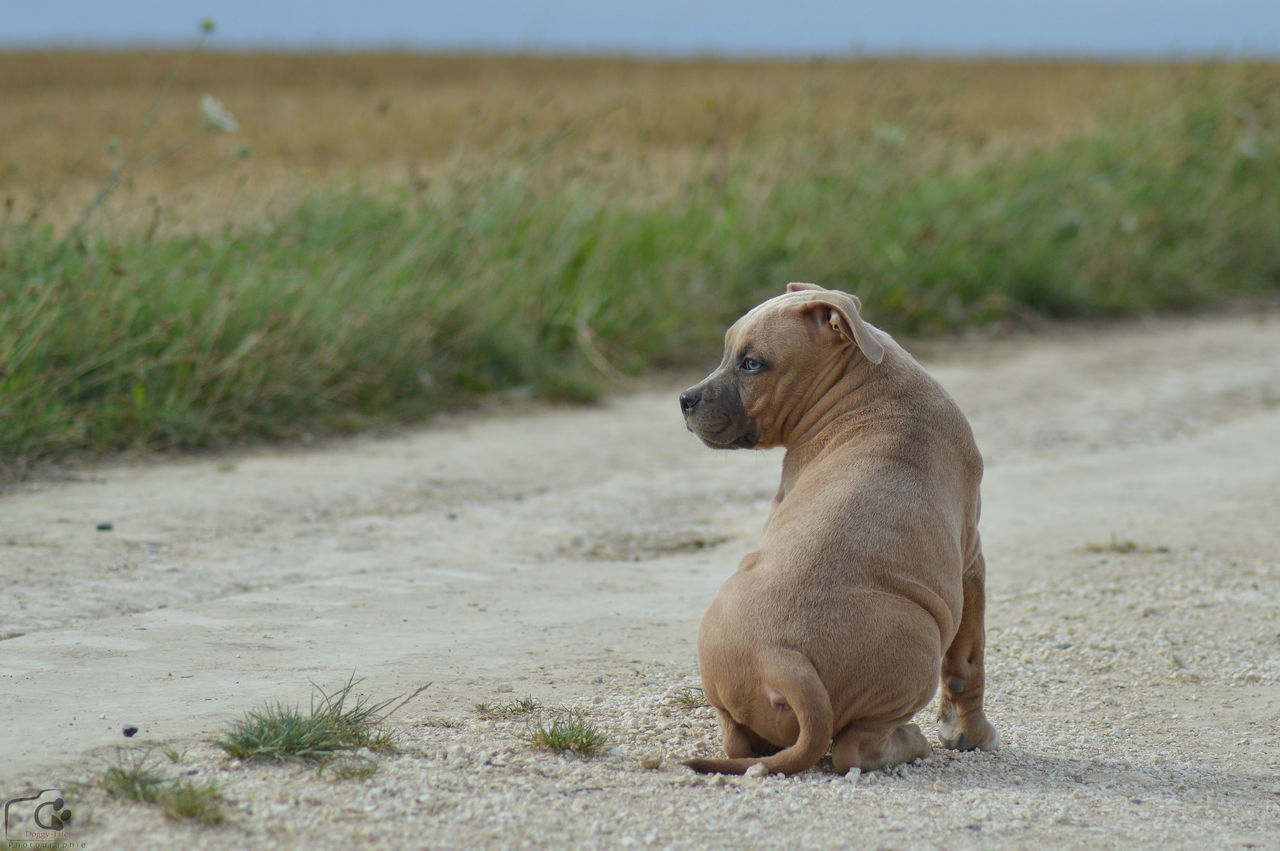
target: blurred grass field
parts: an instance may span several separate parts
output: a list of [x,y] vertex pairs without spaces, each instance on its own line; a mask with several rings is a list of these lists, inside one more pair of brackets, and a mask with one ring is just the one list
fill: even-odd
[[[790,280],[814,280],[862,294],[868,319],[895,333],[930,334],[1061,317],[1105,317],[1210,306],[1280,292],[1280,65],[1273,63],[1138,64],[894,61],[780,63],[370,54],[318,55],[16,52],[0,56],[0,476],[20,475],[35,462],[128,449],[188,448],[408,421],[479,395],[501,393],[587,400],[621,376],[713,357],[726,322]],[[234,133],[200,132],[200,97],[209,92],[236,117]],[[172,69],[182,64],[163,100],[152,109]]]
[[[722,169],[744,156],[857,144],[909,132],[911,165],[960,169],[1009,155],[1053,148],[1134,113],[1134,121],[1164,122],[1183,105],[1188,88],[1229,86],[1232,75],[1257,98],[1280,82],[1277,66],[985,61],[732,62],[393,54],[273,54],[199,53],[186,59],[138,160],[159,160],[136,175],[110,208],[109,227],[151,225],[158,205],[164,226],[206,227],[248,222],[262,206],[288,207],[320,182],[353,177],[380,185],[422,181],[466,164],[479,169],[518,163],[541,176],[629,179],[637,196],[670,195],[682,180],[704,174],[710,158]],[[19,218],[43,201],[42,216],[73,217],[91,199],[137,131],[169,72],[185,58],[178,52],[0,52],[0,171]],[[199,98],[209,92],[224,102],[240,124],[237,134],[168,152],[199,125]],[[241,145],[251,152],[242,162],[234,156]]]

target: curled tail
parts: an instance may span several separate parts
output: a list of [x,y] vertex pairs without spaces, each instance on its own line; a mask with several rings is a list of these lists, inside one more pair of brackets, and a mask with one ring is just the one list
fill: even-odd
[[799,729],[798,737],[792,745],[770,756],[756,757],[688,760],[685,765],[701,773],[742,774],[755,763],[763,763],[770,773],[795,774],[814,766],[825,753],[832,740],[834,719],[830,698],[811,661],[803,654],[793,650],[771,647],[761,651],[757,658],[760,669],[761,689],[777,692],[795,714]]

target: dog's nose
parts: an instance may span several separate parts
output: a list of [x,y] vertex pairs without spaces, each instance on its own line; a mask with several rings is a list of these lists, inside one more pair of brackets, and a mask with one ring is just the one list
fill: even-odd
[[695,388],[692,388],[681,393],[679,399],[682,412],[687,414],[700,403],[702,396],[701,391]]

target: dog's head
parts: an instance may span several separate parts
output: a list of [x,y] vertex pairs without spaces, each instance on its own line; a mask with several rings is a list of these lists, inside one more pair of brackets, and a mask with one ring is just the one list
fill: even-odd
[[726,334],[723,360],[705,380],[681,393],[679,398],[688,428],[711,448],[766,448],[785,444],[792,429],[859,357],[878,365],[884,357],[884,346],[860,316],[860,302],[855,296],[805,283],[791,283],[785,293],[760,304],[734,323]]

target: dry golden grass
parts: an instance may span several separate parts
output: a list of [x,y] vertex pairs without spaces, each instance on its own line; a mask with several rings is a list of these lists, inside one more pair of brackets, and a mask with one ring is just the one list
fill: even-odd
[[[193,217],[207,225],[240,219],[273,204],[288,203],[316,180],[355,174],[366,180],[425,180],[442,164],[523,158],[553,142],[555,172],[626,168],[661,182],[663,175],[680,174],[691,160],[755,146],[782,148],[797,134],[849,145],[878,127],[903,125],[927,132],[920,143],[946,147],[951,157],[980,157],[1014,147],[1049,145],[1081,133],[1103,114],[1132,106],[1151,110],[1198,74],[1196,65],[971,61],[740,62],[383,54],[198,53],[183,67],[135,163],[165,157],[137,173],[108,209],[126,220]],[[108,53],[52,51],[0,53],[0,175],[18,216],[43,197],[55,219],[64,219],[87,202],[120,159],[180,54],[169,52]],[[171,156],[165,151],[199,127],[199,97],[207,91],[223,101],[240,123],[236,135],[201,138]],[[229,168],[239,144],[250,147],[250,158]]]

